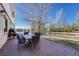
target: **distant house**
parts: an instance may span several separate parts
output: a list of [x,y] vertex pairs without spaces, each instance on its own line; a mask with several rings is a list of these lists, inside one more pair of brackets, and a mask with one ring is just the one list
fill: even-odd
[[22,29],[16,29],[16,33],[21,34],[23,34],[24,30]]
[[0,3],[0,48],[4,45],[7,40],[8,36],[7,38],[8,31],[10,28],[14,28],[15,22],[14,24],[14,19],[15,15],[14,10],[12,6],[12,4],[4,3]]
[[31,32],[31,29],[25,29],[19,28],[20,29],[16,29],[16,33],[19,34],[23,34],[24,32],[28,32],[28,30]]

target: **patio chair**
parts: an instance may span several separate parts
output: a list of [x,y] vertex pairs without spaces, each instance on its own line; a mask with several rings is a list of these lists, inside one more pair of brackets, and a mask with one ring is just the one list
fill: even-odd
[[32,45],[33,44],[39,43],[38,42],[40,38],[41,37],[37,35],[33,35],[35,36],[32,36],[31,43],[32,41]]
[[39,40],[38,42],[39,38],[39,36],[35,35],[31,37],[33,38],[30,40],[30,42],[33,50],[33,46],[34,47],[38,44]]
[[37,39],[36,38],[36,42],[39,42],[40,37],[41,33],[37,32],[35,32],[35,35]]
[[18,49],[22,44],[24,47],[25,43],[25,38],[21,35],[17,35],[18,42],[17,43]]

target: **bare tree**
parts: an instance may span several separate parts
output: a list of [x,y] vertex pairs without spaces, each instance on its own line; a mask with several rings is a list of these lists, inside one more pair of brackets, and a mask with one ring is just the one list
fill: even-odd
[[49,10],[52,6],[52,4],[47,4],[49,3],[45,4],[39,4],[39,13],[38,18],[39,16],[38,21],[38,25],[39,23],[38,30],[40,33],[42,29],[43,30],[45,26],[46,20],[45,21],[45,16]]
[[[37,31],[41,32],[40,31],[44,28],[46,22],[45,17],[45,16],[48,12],[52,5],[53,4],[47,3],[26,3],[28,4],[23,4],[19,5],[21,6],[21,10],[19,7],[20,11],[20,12],[25,13],[23,14],[27,15],[25,19],[23,19],[27,22],[30,22],[32,26],[33,31],[37,26]],[[23,8],[22,9],[22,7],[23,7]]]
[[61,17],[63,12],[63,8],[62,8],[56,12],[56,20],[55,25],[56,23],[56,28],[60,27],[61,25]]

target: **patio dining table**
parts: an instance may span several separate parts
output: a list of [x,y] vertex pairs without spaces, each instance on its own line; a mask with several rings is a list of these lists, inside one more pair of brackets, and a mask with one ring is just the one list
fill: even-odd
[[24,34],[23,37],[24,37],[26,42],[30,41],[32,38],[32,36],[35,36],[32,34]]
[[28,44],[26,45],[32,44],[32,45],[37,42],[39,41],[39,36],[34,34],[18,34],[17,37],[19,42],[23,42],[23,44]]
[[22,36],[26,39],[31,39],[33,35],[34,34],[25,34]]

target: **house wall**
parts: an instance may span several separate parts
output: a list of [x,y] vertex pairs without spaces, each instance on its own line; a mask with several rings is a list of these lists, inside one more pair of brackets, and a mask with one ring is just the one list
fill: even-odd
[[[12,23],[10,24],[10,27],[14,28],[14,18],[12,13],[14,12],[14,9],[12,8],[12,4],[9,3],[3,3],[2,5],[3,5],[3,6],[9,17],[8,19],[9,19],[9,22],[8,23]],[[10,18],[10,19],[9,18]]]
[[7,40],[7,33],[4,32],[4,28],[5,24],[4,18],[1,14],[0,12],[0,49],[2,47]]
[[[6,19],[7,19],[7,31],[6,32],[4,32],[4,28],[5,28],[5,19],[4,16],[1,14],[1,12],[0,12],[0,50],[1,48],[5,43],[7,41],[8,38],[7,35],[8,35],[8,31],[9,29],[14,27],[14,18],[12,17],[12,12],[14,11],[11,9],[11,6],[8,3],[2,4],[2,6],[0,6],[0,8],[3,8],[6,11]],[[2,6],[4,6],[2,7]],[[1,11],[1,10],[0,11]]]

